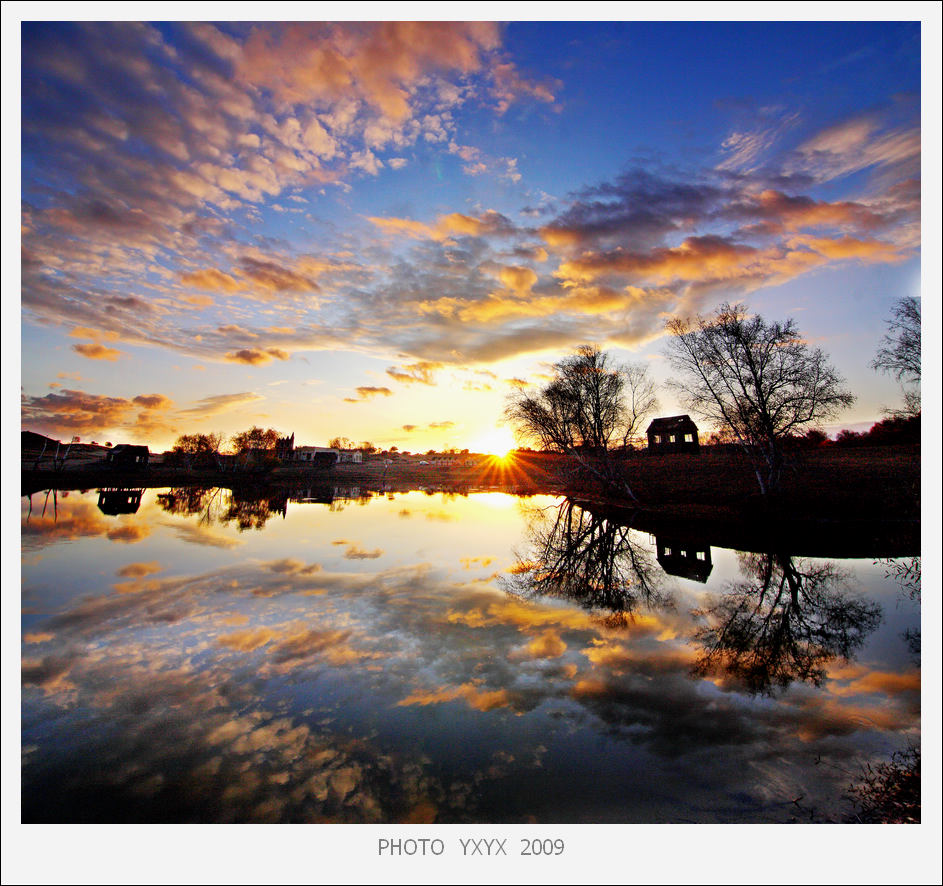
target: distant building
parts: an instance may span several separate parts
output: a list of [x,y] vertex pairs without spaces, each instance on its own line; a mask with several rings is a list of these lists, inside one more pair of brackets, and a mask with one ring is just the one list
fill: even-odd
[[647,428],[648,452],[699,452],[698,428],[688,415],[675,416],[654,419]]
[[291,461],[294,448],[294,432],[290,436],[279,438],[276,443],[275,452],[276,458],[282,461]]
[[144,468],[148,465],[150,454],[147,446],[126,444],[119,444],[108,450],[105,459],[108,464],[117,468]]
[[293,448],[288,461],[294,465],[309,465],[313,467],[332,467],[338,460],[338,450],[329,448],[313,446],[301,446]]

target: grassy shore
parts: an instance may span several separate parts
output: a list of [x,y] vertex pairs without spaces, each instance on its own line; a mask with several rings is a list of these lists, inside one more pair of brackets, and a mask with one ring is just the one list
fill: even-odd
[[604,486],[563,456],[535,453],[517,453],[509,459],[483,458],[473,465],[439,466],[403,460],[390,463],[381,459],[320,469],[282,466],[264,474],[251,475],[177,469],[158,466],[135,472],[88,468],[57,473],[22,471],[23,493],[48,488],[77,489],[110,486],[226,486],[271,483],[282,485],[324,484],[387,491],[427,489],[461,492],[493,490],[529,495],[545,493],[569,495],[593,506],[642,512],[641,523],[679,527],[732,526],[740,531],[755,525],[777,528],[804,527],[806,534],[835,527],[863,539],[897,533],[910,540],[903,547],[913,548],[920,535],[920,447],[908,445],[859,448],[826,447],[796,452],[791,455],[779,493],[761,496],[749,461],[736,451],[704,448],[699,454],[653,455],[633,453],[621,460],[618,469],[638,500],[638,505]]

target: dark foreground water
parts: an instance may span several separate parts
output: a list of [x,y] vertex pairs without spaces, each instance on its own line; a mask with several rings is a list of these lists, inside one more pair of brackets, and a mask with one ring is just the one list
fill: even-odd
[[297,490],[279,493],[147,489],[38,494],[22,502],[22,813],[25,821],[640,822],[838,821],[853,811],[845,792],[863,767],[920,742],[919,560],[831,560],[802,558],[787,550],[740,553],[678,538],[653,538],[551,497],[520,499],[500,493],[359,495],[358,490]]

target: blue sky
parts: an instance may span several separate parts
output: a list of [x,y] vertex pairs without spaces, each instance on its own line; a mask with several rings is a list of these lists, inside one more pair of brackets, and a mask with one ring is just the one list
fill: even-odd
[[[169,446],[179,434],[270,425],[314,445],[336,435],[414,450],[449,447],[498,448],[510,438],[497,424],[512,384],[541,384],[554,362],[580,343],[594,340],[623,361],[644,362],[659,383],[666,381],[664,325],[673,316],[710,312],[724,301],[742,301],[771,321],[794,317],[805,337],[828,353],[859,399],[834,427],[865,427],[901,400],[898,386],[869,368],[895,299],[921,295],[921,22],[462,22],[160,24],[39,22],[22,27],[21,171],[22,425],[57,437]],[[663,390],[662,413],[680,409]]]

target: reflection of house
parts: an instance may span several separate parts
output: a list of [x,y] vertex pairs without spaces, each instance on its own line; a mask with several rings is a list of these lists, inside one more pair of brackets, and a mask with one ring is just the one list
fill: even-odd
[[338,455],[337,461],[340,463],[362,463],[363,458],[363,454],[361,450],[335,450]]
[[712,560],[709,546],[703,547],[698,543],[682,542],[660,536],[656,541],[658,562],[667,574],[690,579],[705,584],[712,570]]
[[149,456],[148,446],[124,444],[119,444],[108,451],[106,457],[107,463],[115,467],[128,468],[142,468],[148,466]]
[[698,428],[688,415],[680,415],[655,419],[650,424],[647,430],[649,452],[699,452]]
[[111,516],[136,513],[139,508],[144,490],[127,488],[102,488],[99,492],[98,508],[104,514]]

